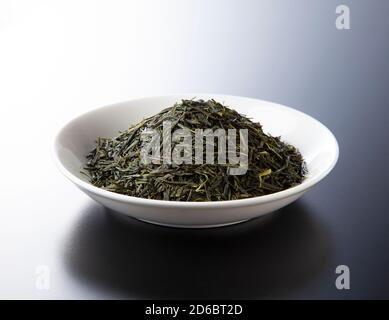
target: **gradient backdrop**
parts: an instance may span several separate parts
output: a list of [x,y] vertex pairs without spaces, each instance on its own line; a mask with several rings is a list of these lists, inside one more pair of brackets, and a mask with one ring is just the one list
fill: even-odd
[[[19,1],[1,0],[0,5],[0,215],[0,298],[191,298],[389,298],[389,257],[388,166],[389,30],[389,1],[280,0],[106,1]],[[181,230],[152,226],[110,213],[81,193],[56,171],[50,156],[51,143],[58,128],[75,116],[99,106],[140,96],[165,94],[175,92],[212,92],[255,97],[291,106],[320,120],[334,132],[340,144],[340,159],[332,174],[302,199],[266,221],[254,221],[233,227],[209,230]],[[342,264],[349,266],[351,273],[351,291],[338,291],[335,286],[335,267]],[[341,4],[347,4],[351,11],[351,30],[337,30],[335,8]],[[43,265],[50,269],[50,290],[38,290],[36,268]]]

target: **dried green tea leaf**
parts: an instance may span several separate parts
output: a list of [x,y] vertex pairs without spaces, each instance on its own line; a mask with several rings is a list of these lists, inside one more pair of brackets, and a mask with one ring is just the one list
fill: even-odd
[[[184,100],[144,120],[113,138],[97,138],[95,147],[87,156],[87,162],[84,168],[92,184],[98,187],[121,194],[143,198],[176,201],[215,201],[240,199],[260,196],[288,189],[301,183],[306,173],[305,165],[302,156],[296,148],[284,142],[278,137],[273,137],[264,133],[260,124],[253,122],[246,117],[214,100]],[[188,128],[193,135],[199,129],[210,129],[214,132],[219,129],[247,130],[248,138],[246,142],[237,136],[238,144],[235,151],[238,156],[247,144],[247,165],[243,167],[246,174],[232,175],[231,170],[240,166],[227,161],[220,161],[218,145],[221,140],[214,147],[213,163],[209,163],[206,152],[208,142],[205,143],[203,150],[203,163],[197,164],[194,151],[184,158],[191,163],[164,163],[163,140],[163,123],[170,120],[172,130]],[[160,161],[155,161],[145,164],[141,162],[141,152],[143,144],[141,134],[148,130],[153,130],[161,136],[160,142],[161,146]],[[171,147],[179,149],[184,138],[171,142]],[[195,139],[192,139],[192,149],[195,150]]]

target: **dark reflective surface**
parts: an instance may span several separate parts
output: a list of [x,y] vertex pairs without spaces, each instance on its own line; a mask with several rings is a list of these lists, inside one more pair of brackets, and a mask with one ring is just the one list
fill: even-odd
[[[0,5],[0,85],[0,108],[2,144],[0,198],[0,297],[23,299],[76,299],[143,297],[248,297],[360,299],[365,298],[389,298],[389,216],[388,211],[389,63],[388,20],[389,0],[360,1],[262,0],[198,0],[184,1],[172,0],[170,6],[155,0],[151,11],[149,1],[124,1],[119,4],[61,1],[44,1],[39,5],[13,7],[7,23],[7,6]],[[55,133],[69,120],[96,107],[144,96],[171,93],[204,92],[246,96],[272,101],[296,108],[318,119],[334,133],[340,145],[340,158],[334,170],[297,203],[265,223],[256,221],[228,228],[200,231],[165,229],[114,216],[92,202],[60,174],[52,162],[49,152]],[[337,30],[335,8],[342,3],[349,5],[351,12],[351,30]],[[351,272],[351,290],[339,291],[335,286],[337,265],[347,265]],[[36,290],[36,266],[49,266],[52,275],[50,290]]]
[[107,210],[93,203],[80,214],[80,220],[71,234],[64,256],[66,266],[71,274],[90,285],[136,298],[255,298],[290,295],[293,290],[303,286],[312,281],[330,263],[331,248],[325,228],[317,222],[303,202],[297,202],[275,214],[238,225],[223,228],[194,230],[170,228],[150,225]]

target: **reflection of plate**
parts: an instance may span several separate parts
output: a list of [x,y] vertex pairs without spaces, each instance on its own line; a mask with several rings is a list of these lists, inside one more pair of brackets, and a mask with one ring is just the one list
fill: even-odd
[[[339,151],[337,141],[331,132],[320,122],[305,114],[291,108],[268,102],[249,98],[221,95],[199,94],[183,94],[139,99],[103,107],[80,116],[69,123],[63,128],[55,139],[54,148],[54,158],[61,171],[83,191],[98,202],[111,209],[144,221],[165,225],[181,227],[207,227],[220,226],[237,223],[263,215],[284,207],[300,197],[329,173],[336,163]],[[146,199],[127,196],[107,191],[93,186],[79,172],[86,160],[85,156],[93,147],[95,138],[99,136],[114,136],[121,130],[127,129],[130,125],[156,113],[182,99],[190,99],[194,97],[198,99],[213,99],[222,102],[241,113],[262,124],[264,131],[274,136],[281,136],[283,140],[297,147],[305,159],[308,170],[308,175],[301,185],[276,193],[248,199],[226,201],[204,202],[178,202]]]

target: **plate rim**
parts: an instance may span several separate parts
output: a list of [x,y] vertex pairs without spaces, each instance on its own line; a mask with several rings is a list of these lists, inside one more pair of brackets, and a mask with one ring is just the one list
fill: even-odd
[[[61,173],[76,185],[92,193],[104,198],[125,203],[152,207],[197,208],[231,208],[245,206],[254,206],[260,204],[278,201],[307,191],[326,177],[332,170],[335,166],[339,158],[339,145],[335,136],[322,122],[307,114],[294,108],[270,101],[250,97],[222,94],[200,93],[177,93],[154,96],[144,96],[99,107],[81,114],[67,122],[57,133],[52,144],[51,152],[54,162]],[[149,199],[120,194],[100,188],[82,180],[69,171],[62,163],[57,151],[59,143],[58,140],[66,129],[81,118],[86,117],[90,114],[110,108],[142,100],[181,97],[185,96],[196,97],[207,97],[217,99],[242,99],[255,101],[256,103],[260,102],[273,105],[280,108],[284,108],[290,111],[298,113],[304,117],[307,117],[325,130],[333,140],[335,148],[335,155],[333,160],[329,166],[315,177],[296,186],[271,194],[243,199],[214,201],[190,202]]]

